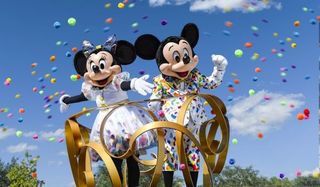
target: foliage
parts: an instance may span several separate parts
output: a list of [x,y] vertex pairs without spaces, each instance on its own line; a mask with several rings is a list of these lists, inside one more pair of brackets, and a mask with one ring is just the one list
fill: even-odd
[[34,157],[34,158],[26,152],[25,154],[25,158],[20,162],[22,163],[16,163],[11,166],[7,174],[8,175],[6,175],[10,182],[9,187],[22,187],[20,186],[29,187],[33,187],[37,186],[39,181],[37,180],[36,171],[37,162],[39,158],[40,157]]
[[17,163],[17,158],[12,158],[11,162],[9,163],[5,163],[0,160],[0,186],[9,186],[10,182],[8,177],[7,176],[7,175],[9,171],[12,167],[14,165]]
[[320,186],[320,179],[318,178],[316,178],[312,176],[300,176],[302,177],[298,177],[294,179],[293,184],[293,185],[298,187],[303,186],[313,187]]
[[[99,187],[112,186],[112,184],[109,175],[104,166],[99,165],[96,173],[95,176],[96,187]],[[145,186],[149,186],[151,180],[151,176],[141,176],[140,179],[140,186],[147,187]],[[173,185],[173,187],[182,187],[184,183],[184,180],[180,178],[176,177],[175,177]],[[158,187],[164,187],[163,178],[161,177]],[[148,168],[144,166],[140,166],[140,170],[147,170]]]

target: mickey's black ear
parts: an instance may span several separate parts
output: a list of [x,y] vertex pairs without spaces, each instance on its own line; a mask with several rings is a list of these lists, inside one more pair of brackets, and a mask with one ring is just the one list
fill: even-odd
[[121,64],[122,65],[127,65],[133,63],[136,58],[136,54],[134,46],[129,42],[124,40],[118,40],[116,46],[115,54],[114,54],[117,60],[117,62]]
[[80,52],[77,52],[74,58],[74,65],[75,69],[79,75],[83,76],[87,71],[86,64],[87,59],[84,54],[83,51],[78,51]]
[[160,45],[160,42],[158,38],[150,34],[144,34],[146,35],[141,35],[135,42],[135,47],[137,55],[141,58],[144,59],[148,60],[155,59],[157,51]]
[[189,23],[185,25],[181,33],[181,37],[182,37],[187,40],[191,47],[194,48],[196,45],[199,39],[199,31],[197,26],[193,23]]

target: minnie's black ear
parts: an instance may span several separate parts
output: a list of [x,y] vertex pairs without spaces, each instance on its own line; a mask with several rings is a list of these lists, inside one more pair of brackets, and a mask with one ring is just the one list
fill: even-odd
[[185,25],[181,33],[181,37],[182,37],[187,40],[191,47],[194,48],[196,45],[199,39],[199,31],[197,26],[193,23],[189,23]]
[[83,51],[78,51],[80,52],[77,52],[74,58],[74,65],[75,69],[79,75],[83,76],[87,71],[86,64],[87,59],[84,54]]
[[117,40],[116,47],[115,54],[114,54],[117,60],[117,62],[121,64],[122,65],[127,65],[133,63],[136,58],[136,54],[134,46],[129,42],[124,40],[119,40],[118,42]]
[[150,60],[155,59],[157,51],[160,45],[160,42],[158,38],[150,34],[144,34],[146,35],[141,35],[135,42],[135,46],[136,52],[139,57],[143,59]]

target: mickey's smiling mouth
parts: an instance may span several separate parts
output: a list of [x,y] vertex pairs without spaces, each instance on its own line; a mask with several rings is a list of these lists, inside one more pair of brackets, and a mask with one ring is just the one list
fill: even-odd
[[176,72],[178,75],[179,76],[183,78],[187,76],[189,73],[189,71],[184,71],[186,72]]

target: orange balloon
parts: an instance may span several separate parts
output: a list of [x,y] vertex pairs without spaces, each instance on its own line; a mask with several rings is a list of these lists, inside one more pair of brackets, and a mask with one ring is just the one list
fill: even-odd
[[228,90],[229,92],[234,93],[235,91],[236,90],[232,87],[229,87]]
[[73,53],[76,53],[78,49],[75,47],[73,47],[72,50]]
[[56,60],[56,56],[52,55],[51,57],[50,55],[50,61],[52,62]]
[[19,113],[23,114],[24,112],[25,114],[25,109],[24,108],[20,108],[19,111]]
[[226,21],[225,24],[226,27],[232,27],[233,25],[234,24],[230,21]]
[[110,24],[114,21],[113,20],[110,16],[110,18],[107,18],[105,21]]
[[316,18],[320,23],[320,16],[317,16]]
[[247,48],[250,48],[254,45],[250,42],[247,42],[243,45]]
[[240,80],[238,79],[234,79],[234,83],[237,84],[241,83],[240,82]]
[[299,27],[300,25],[300,21],[295,21],[294,24],[295,27]]
[[260,73],[262,71],[261,68],[257,67],[256,69],[255,67],[255,72],[258,73]]
[[33,178],[37,178],[37,173],[36,172],[32,172],[32,174],[31,174]]
[[299,120],[303,120],[304,118],[304,114],[300,113],[298,114],[297,115],[297,119]]

